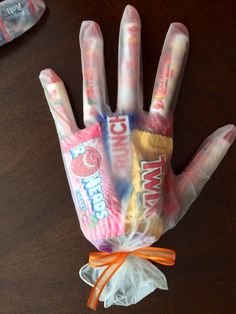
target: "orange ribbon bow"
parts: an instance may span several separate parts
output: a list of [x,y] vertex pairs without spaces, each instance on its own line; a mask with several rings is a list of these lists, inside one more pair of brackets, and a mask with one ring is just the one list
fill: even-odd
[[99,252],[93,252],[89,254],[89,265],[94,268],[102,267],[107,266],[97,280],[90,294],[87,304],[91,309],[96,310],[97,305],[101,294],[104,288],[108,282],[115,273],[121,266],[124,262],[128,255],[131,255],[150,260],[156,263],[163,264],[161,265],[171,266],[175,264],[175,258],[176,256],[175,251],[169,249],[154,247],[145,247],[132,251],[128,252],[115,252],[111,253]]

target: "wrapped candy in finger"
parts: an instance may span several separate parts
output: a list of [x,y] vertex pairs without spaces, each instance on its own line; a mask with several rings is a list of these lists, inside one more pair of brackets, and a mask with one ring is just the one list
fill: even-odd
[[102,136],[101,129],[98,123],[91,126],[83,130],[78,130],[76,126],[72,111],[65,90],[64,84],[56,74],[50,70],[44,70],[40,76],[50,108],[56,124],[61,146],[62,154],[73,198],[82,230],[87,238],[99,249],[103,239],[115,237],[119,236],[124,229],[120,212],[120,205],[117,197],[109,174],[107,156],[105,152]]
[[41,71],[40,78],[56,126],[66,173],[82,231],[85,236],[99,251],[90,254],[89,263],[80,268],[80,277],[93,288],[88,301],[88,307],[95,309],[99,300],[104,302],[105,308],[114,304],[127,306],[138,302],[157,288],[168,289],[165,276],[151,261],[168,266],[175,265],[175,252],[170,249],[151,247],[166,231],[174,227],[187,211],[225,155],[235,138],[236,128],[232,125],[227,125],[213,133],[203,144],[182,174],[175,176],[171,166],[171,161],[173,146],[173,117],[175,104],[188,52],[189,38],[187,28],[179,23],[171,24],[165,41],[157,72],[150,109],[148,113],[143,111],[140,60],[141,41],[140,36],[141,25],[138,13],[132,6],[127,6],[121,21],[119,43],[117,112],[113,113],[108,105],[103,54],[103,40],[99,25],[89,20],[82,23],[80,34],[83,80],[83,101],[85,129],[80,130],[77,126],[63,82],[51,69]]

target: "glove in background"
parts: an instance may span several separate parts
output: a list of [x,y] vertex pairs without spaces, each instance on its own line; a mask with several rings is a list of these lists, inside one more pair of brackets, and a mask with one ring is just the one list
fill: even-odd
[[[78,35],[81,22],[85,19],[92,19],[99,22],[103,33],[105,45],[105,58],[110,105],[115,107],[117,78],[117,41],[120,18],[126,3],[103,1],[103,11],[98,2],[66,1],[51,1],[47,5],[49,9],[39,25],[14,42],[0,49],[1,66],[0,97],[0,125],[2,137],[0,142],[1,160],[0,183],[1,187],[0,237],[2,241],[0,257],[0,309],[5,313],[87,313],[86,302],[90,290],[76,276],[79,266],[87,262],[87,255],[93,248],[81,233],[65,176],[53,123],[38,84],[38,72],[47,65],[56,69],[66,83],[77,122],[82,128],[82,81]],[[134,1],[130,3],[137,8],[142,19],[142,38],[144,74],[144,104],[149,105],[158,62],[165,34],[171,22],[180,21],[187,25],[191,36],[190,53],[175,113],[175,146],[172,166],[178,172],[182,170],[203,139],[218,127],[228,123],[235,123],[236,110],[234,93],[236,65],[235,61],[236,35],[234,24],[236,13],[236,6],[231,0],[226,3],[195,2],[153,1]],[[233,288],[235,229],[234,223],[235,207],[235,144],[231,149],[183,221],[173,230],[160,239],[158,246],[174,248],[177,252],[177,263],[174,268],[165,270],[170,289],[168,293],[157,291],[138,305],[127,309],[119,308],[119,313],[152,313],[155,308],[160,313],[225,313],[233,311],[236,305],[233,296]],[[105,311],[109,313],[117,313],[118,309],[114,307]],[[99,312],[106,313],[102,306]]]

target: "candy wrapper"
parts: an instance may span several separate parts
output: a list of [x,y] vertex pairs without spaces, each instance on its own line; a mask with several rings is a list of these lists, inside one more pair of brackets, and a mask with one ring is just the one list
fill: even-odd
[[103,301],[105,308],[113,304],[126,306],[136,303],[157,288],[167,289],[166,277],[151,261],[169,266],[175,263],[175,252],[170,249],[151,247],[166,231],[174,227],[184,215],[216,168],[235,139],[236,129],[233,125],[227,125],[217,130],[205,140],[189,165],[180,175],[176,176],[171,169],[171,159],[173,147],[172,129],[174,106],[188,51],[189,37],[186,27],[179,23],[171,24],[166,37],[159,64],[149,114],[142,110],[142,92],[140,62],[140,19],[136,10],[128,5],[124,12],[120,28],[118,71],[118,88],[117,111],[113,114],[108,105],[103,55],[103,41],[99,26],[95,22],[86,21],[81,24],[80,41],[82,57],[84,117],[85,129],[78,130],[63,82],[52,70],[48,69],[41,72],[40,77],[50,109],[56,125],[66,172],[82,232],[98,251],[90,254],[89,263],[81,268],[80,277],[93,288],[87,304],[95,310],[98,300]]
[[0,46],[20,36],[37,23],[43,14],[46,8],[45,3],[41,0],[6,0],[1,2],[0,3]]

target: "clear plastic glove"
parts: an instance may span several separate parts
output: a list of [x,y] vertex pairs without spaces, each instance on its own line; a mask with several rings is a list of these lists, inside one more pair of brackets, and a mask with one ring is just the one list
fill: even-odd
[[[159,64],[149,114],[143,111],[143,104],[140,62],[140,31],[141,27],[139,15],[133,7],[127,6],[124,12],[120,28],[118,71],[118,93],[116,113],[112,113],[108,105],[103,55],[103,41],[99,26],[94,21],[86,21],[81,24],[80,41],[82,57],[84,117],[85,129],[78,130],[63,82],[52,70],[48,69],[41,72],[40,77],[57,129],[67,176],[82,231],[86,237],[99,250],[105,252],[130,252],[117,270],[97,297],[104,302],[105,307],[115,304],[125,306],[136,303],[156,288],[167,289],[166,277],[153,265],[148,261],[132,254],[135,250],[150,246],[159,239],[162,234],[177,224],[197,197],[205,184],[225,155],[236,135],[236,128],[230,124],[217,130],[205,140],[189,165],[180,175],[176,176],[171,169],[171,158],[173,146],[172,137],[172,130],[174,107],[188,51],[189,39],[188,32],[185,26],[179,23],[171,24],[166,37]],[[80,271],[80,276],[84,281],[93,286],[106,267],[94,268],[87,264]]]

